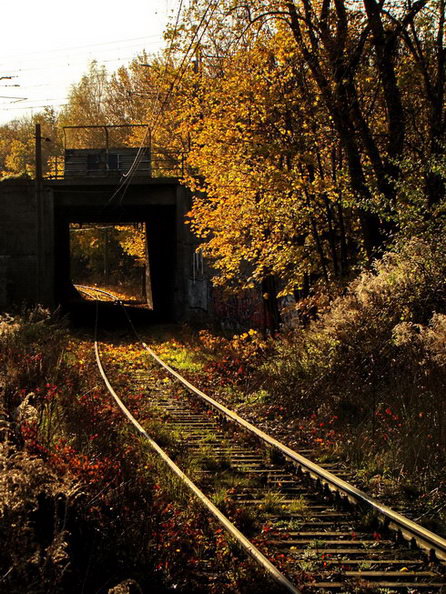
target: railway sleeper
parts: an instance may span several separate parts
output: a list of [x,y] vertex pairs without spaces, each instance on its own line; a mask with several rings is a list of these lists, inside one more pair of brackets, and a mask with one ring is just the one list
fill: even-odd
[[[411,549],[409,543],[399,544],[394,542],[392,533],[386,531],[385,538],[371,539],[371,532],[358,529],[361,523],[361,507],[352,506],[348,497],[294,462],[288,461],[281,453],[269,448],[247,445],[237,432],[227,433],[232,424],[217,413],[218,421],[210,420],[207,413],[200,414],[193,409],[184,411],[178,400],[172,405],[167,397],[161,407],[168,413],[166,420],[173,428],[186,434],[183,442],[191,457],[199,462],[202,455],[209,455],[208,448],[216,462],[227,461],[229,466],[224,472],[235,473],[234,484],[239,476],[258,481],[259,486],[236,486],[228,491],[227,498],[240,509],[244,509],[270,525],[270,536],[266,547],[287,552],[293,559],[290,572],[309,563],[317,569],[316,582],[304,586],[303,592],[322,591],[346,591],[346,584],[371,582],[375,588],[387,587],[391,591],[438,591],[443,585],[440,575],[431,570],[422,553]],[[335,460],[326,460],[319,466],[345,480],[351,479],[351,473]],[[196,473],[206,491],[212,496],[215,471],[202,468]],[[268,512],[267,498],[272,489],[278,495],[275,504],[281,512]],[[303,496],[305,500],[302,510],[296,511],[292,508]],[[313,450],[301,450],[303,455],[314,455]],[[220,445],[225,440],[232,440],[229,445]],[[154,401],[154,405],[159,408],[161,403]]]

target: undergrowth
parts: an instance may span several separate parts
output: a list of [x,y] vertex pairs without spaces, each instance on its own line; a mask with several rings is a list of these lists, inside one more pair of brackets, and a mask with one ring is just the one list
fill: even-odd
[[[96,372],[90,340],[70,339],[63,320],[38,308],[13,317],[3,316],[0,320],[0,522],[0,591],[8,593],[47,593],[140,591],[145,592],[249,592],[259,577],[243,555],[239,554],[199,507],[129,428],[105,391]],[[145,414],[142,393],[131,393],[127,401],[131,410]],[[118,374],[137,365],[137,356],[122,348],[122,354],[129,359],[126,365],[119,359]],[[152,419],[153,429],[161,430],[159,421]]]
[[262,366],[263,383],[274,396],[274,402],[286,408],[288,418],[307,419],[298,425],[322,446],[343,456],[358,469],[358,478],[375,492],[398,499],[402,493],[413,501],[425,499],[432,507],[432,516],[439,515],[446,519],[446,508],[438,492],[444,494],[446,487],[445,465],[446,461],[446,350],[446,247],[434,240],[414,239],[405,243],[376,263],[374,270],[364,273],[348,287],[346,294],[334,301],[327,311],[306,327],[284,334],[275,342],[273,355]]
[[[342,295],[322,310],[317,318],[309,323],[281,333],[274,339],[266,340],[253,330],[227,339],[202,330],[197,339],[184,340],[182,347],[196,349],[196,360],[203,362],[200,371],[189,370],[194,382],[233,408],[238,408],[256,423],[276,423],[279,433],[288,434],[294,447],[304,446],[319,449],[321,460],[341,456],[356,473],[357,483],[393,504],[404,501],[421,521],[436,531],[445,532],[446,450],[446,246],[427,234],[421,239],[406,239],[350,284]],[[168,340],[162,348],[169,350]]]

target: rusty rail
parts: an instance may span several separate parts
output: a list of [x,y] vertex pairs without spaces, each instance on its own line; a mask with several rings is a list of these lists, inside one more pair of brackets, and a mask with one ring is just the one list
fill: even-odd
[[[294,594],[300,594],[299,590],[264,556],[259,549],[244,536],[237,528],[212,502],[181,470],[167,454],[149,435],[124,404],[113,388],[106,374],[101,361],[98,342],[98,319],[99,315],[98,304],[96,302],[96,315],[94,345],[96,361],[101,375],[106,386],[119,408],[136,429],[145,439],[149,445],[160,457],[174,474],[180,479],[199,501],[209,512],[235,540],[246,553],[260,565],[271,578],[285,590]],[[82,290],[90,289],[108,295],[120,304],[121,302],[110,293],[99,289],[75,285]]]
[[383,519],[388,527],[398,532],[407,540],[415,543],[421,548],[427,551],[431,557],[442,561],[446,560],[446,540],[381,503],[364,492],[357,488],[288,447],[259,429],[238,415],[197,388],[162,360],[139,336],[129,315],[122,303],[111,294],[106,291],[93,289],[107,295],[122,305],[123,309],[135,335],[152,358],[160,364],[167,372],[178,380],[191,392],[227,419],[235,423],[253,435],[269,447],[278,452],[287,460],[335,493],[339,493],[347,498],[351,502],[374,512]]

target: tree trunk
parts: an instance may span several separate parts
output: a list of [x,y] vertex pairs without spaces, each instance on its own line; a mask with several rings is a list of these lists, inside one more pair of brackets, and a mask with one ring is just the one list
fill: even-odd
[[278,306],[276,282],[274,276],[268,276],[261,281],[261,286],[264,314],[264,335],[269,331],[273,337],[278,330],[281,322],[280,312]]

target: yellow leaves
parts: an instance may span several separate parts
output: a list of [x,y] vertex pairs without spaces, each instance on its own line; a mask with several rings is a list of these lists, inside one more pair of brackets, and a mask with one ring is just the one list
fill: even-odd
[[119,226],[115,227],[120,231],[119,241],[124,251],[138,260],[144,263],[146,256],[146,235],[145,226],[142,225],[137,227],[128,225],[126,226]]
[[224,57],[213,70],[211,61],[204,61],[206,65],[190,86],[186,84],[178,95],[177,109],[169,114],[172,121],[179,124],[182,134],[193,139],[187,161],[189,169],[185,181],[196,194],[187,217],[191,229],[204,242],[202,254],[210,260],[217,275],[215,282],[222,284],[236,282],[243,286],[250,286],[263,278],[265,274],[278,274],[285,282],[287,290],[299,284],[303,271],[312,270],[315,265],[315,240],[311,230],[316,224],[324,234],[327,220],[323,218],[328,198],[329,203],[338,201],[340,192],[331,175],[333,142],[331,125],[313,81],[303,68],[289,28],[277,23],[273,33],[266,35],[258,31],[241,50]]

